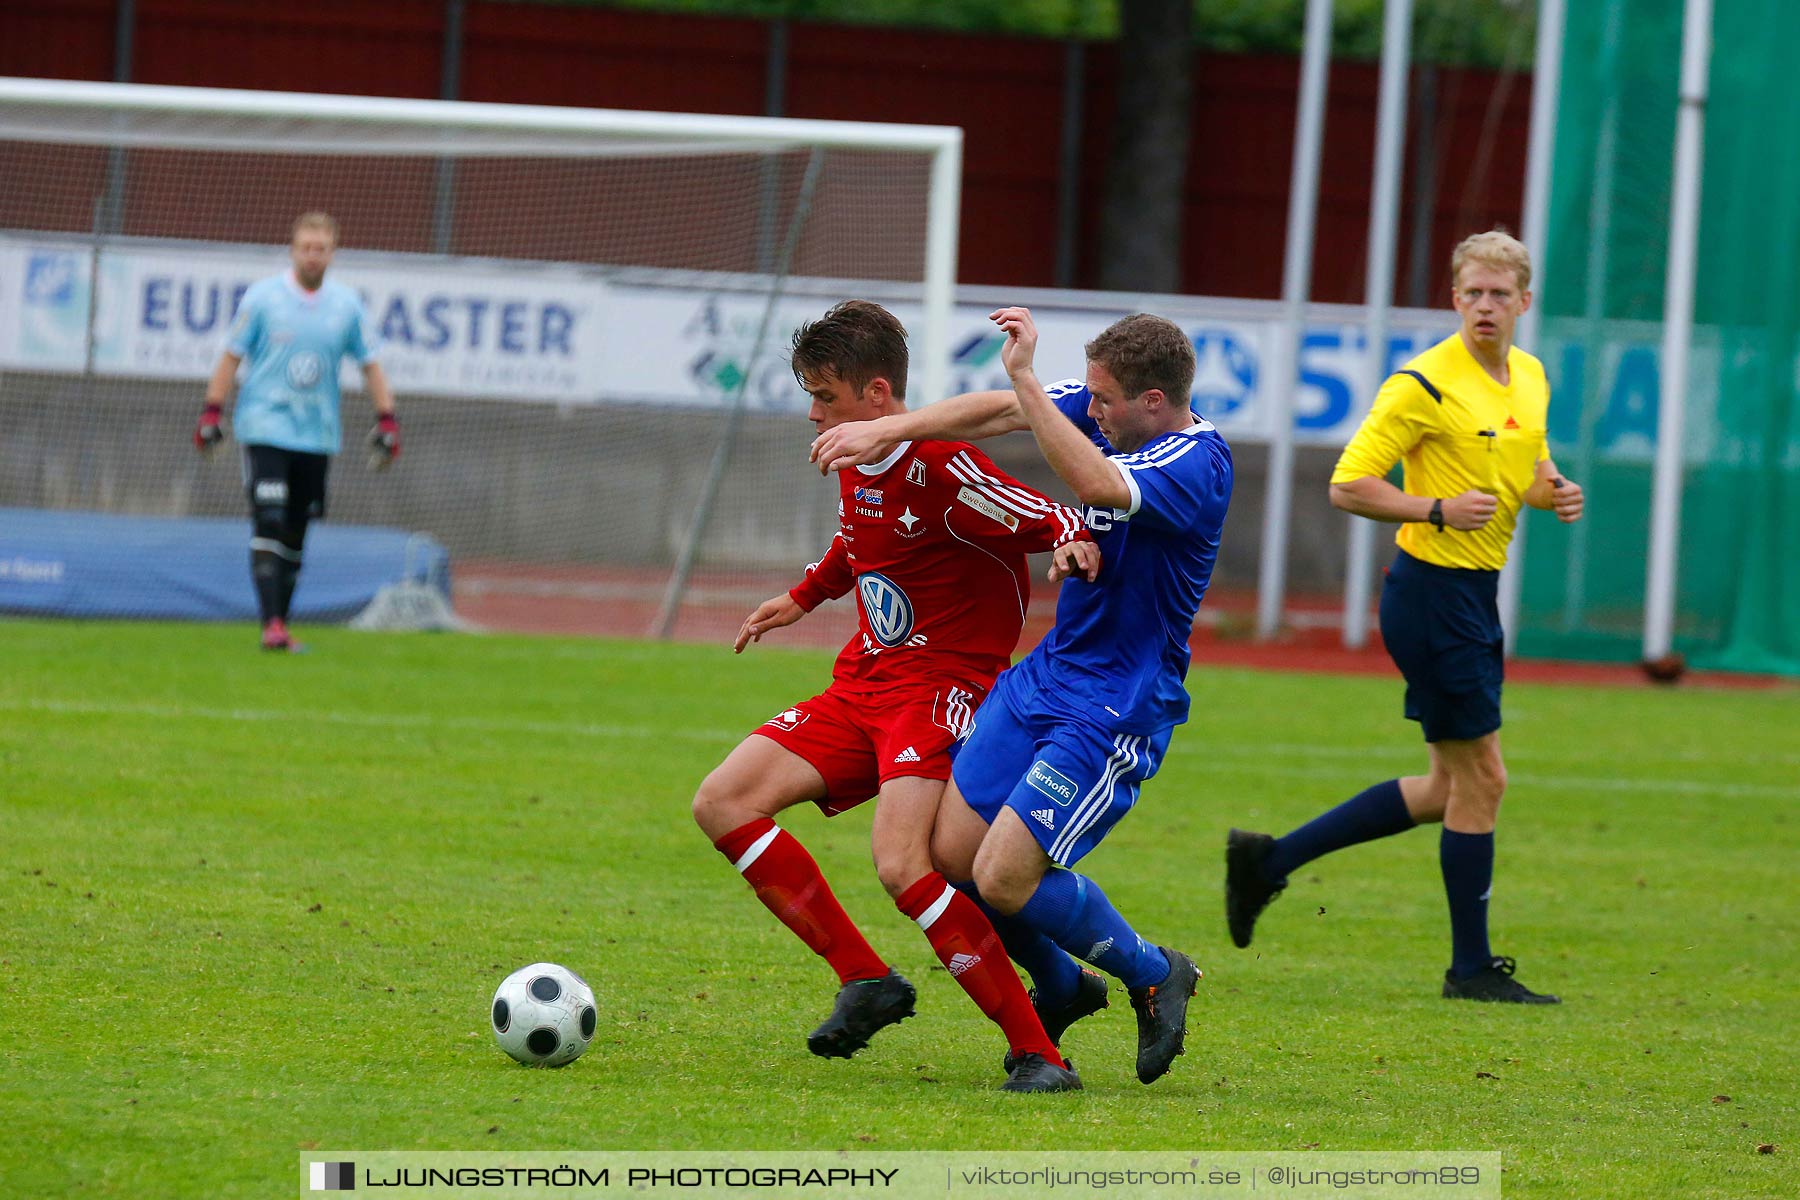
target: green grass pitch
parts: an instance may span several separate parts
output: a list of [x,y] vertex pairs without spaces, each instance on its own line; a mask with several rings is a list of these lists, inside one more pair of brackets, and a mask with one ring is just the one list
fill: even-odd
[[[246,627],[0,622],[0,1175],[17,1194],[261,1196],[288,1192],[301,1149],[1499,1149],[1508,1197],[1793,1196],[1800,1145],[1800,693],[1510,687],[1506,739],[1512,782],[1502,820],[1493,915],[1496,950],[1518,956],[1522,980],[1564,996],[1561,1008],[1517,1010],[1439,1000],[1448,929],[1432,830],[1353,849],[1302,871],[1245,953],[1230,948],[1222,919],[1222,837],[1232,823],[1280,831],[1375,780],[1417,770],[1424,756],[1393,681],[1196,669],[1193,717],[1132,817],[1084,865],[1145,934],[1190,951],[1205,970],[1184,1058],[1153,1088],[1134,1081],[1134,1024],[1123,996],[1066,1038],[1088,1090],[1026,1099],[996,1093],[1002,1045],[873,880],[861,812],[827,823],[809,810],[790,821],[878,948],[920,986],[920,1012],[849,1063],[811,1058],[803,1034],[827,1011],[835,980],[759,904],[691,824],[687,803],[707,769],[769,713],[824,686],[830,657],[818,653],[503,637],[382,636],[307,629],[313,652],[288,659],[259,654]],[[581,970],[600,996],[600,1032],[585,1059],[554,1073],[517,1068],[494,1047],[484,1016],[501,976],[539,958]]]

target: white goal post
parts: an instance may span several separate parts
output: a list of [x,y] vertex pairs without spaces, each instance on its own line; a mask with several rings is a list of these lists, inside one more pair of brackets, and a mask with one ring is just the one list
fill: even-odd
[[[519,567],[520,604],[547,597],[611,612],[619,631],[669,630],[697,593],[736,608],[773,574],[790,575],[828,543],[836,489],[807,485],[802,394],[787,376],[785,344],[794,324],[856,294],[894,305],[912,329],[913,395],[934,400],[947,385],[961,177],[961,130],[947,127],[585,109],[0,78],[0,167],[14,181],[0,220],[0,417],[16,435],[8,455],[31,466],[0,483],[0,509],[177,519],[242,516],[234,471],[198,468],[185,432],[245,281],[283,269],[287,224],[303,209],[331,210],[344,224],[334,275],[364,292],[401,405],[403,457],[391,476],[364,476],[353,450],[365,424],[361,397],[345,394],[345,452],[333,472],[330,520],[436,535],[460,580],[468,562]],[[137,616],[122,597],[108,612]]]

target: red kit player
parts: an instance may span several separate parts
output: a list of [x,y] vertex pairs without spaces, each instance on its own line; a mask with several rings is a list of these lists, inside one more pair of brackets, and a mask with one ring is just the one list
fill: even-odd
[[[902,912],[919,923],[940,960],[985,1014],[1002,1028],[1015,1064],[1003,1088],[1012,1091],[1060,1091],[1081,1087],[1056,1050],[986,915],[931,867],[929,836],[955,749],[996,675],[1007,666],[1022,628],[1029,592],[1026,554],[1052,550],[1051,580],[1098,573],[1099,555],[1078,513],[1018,483],[964,442],[901,443],[883,461],[840,472],[840,525],[826,554],[790,592],[766,601],[745,620],[734,650],[802,617],[822,601],[856,591],[860,626],[836,661],[830,688],[777,714],[737,746],[700,786],[692,806],[696,822],[778,918],[837,972],[841,985],[832,1014],[807,1040],[815,1055],[848,1058],[882,1028],[913,1014],[914,988],[878,956],[839,904],[810,854],[773,819],[786,808],[811,801],[831,816],[876,797],[871,838],[877,875]],[[809,414],[818,431],[905,410],[906,334],[899,321],[877,304],[850,300],[797,330],[793,342],[793,371],[813,400]]]

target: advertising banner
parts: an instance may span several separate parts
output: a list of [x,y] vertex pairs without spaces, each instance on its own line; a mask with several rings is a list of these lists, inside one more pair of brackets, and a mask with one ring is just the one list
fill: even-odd
[[[896,285],[789,278],[772,314],[765,313],[770,280],[755,277],[345,251],[335,261],[331,276],[362,293],[389,377],[399,394],[550,403],[719,408],[741,403],[752,413],[803,415],[808,402],[786,362],[792,330],[848,295],[890,296]],[[203,381],[217,360],[233,313],[252,282],[287,268],[283,248],[115,241],[94,245],[67,238],[0,236],[0,368]],[[1621,461],[1648,461],[1653,445],[1660,380],[1658,327],[1640,322],[1584,322],[1565,319],[1548,322],[1540,355],[1561,402],[1551,405],[1552,445]],[[1457,328],[1449,310],[1394,310],[1383,371],[1372,373],[1359,308],[1321,305],[1312,309],[1298,348],[1293,430],[1299,445],[1342,446],[1365,414],[1380,378]],[[1285,330],[1274,302],[1160,296],[1141,301],[1184,327],[1196,349],[1193,405],[1235,440],[1254,444],[1271,438],[1272,368]],[[951,393],[1009,387],[1000,359],[1003,338],[987,316],[1008,302],[1032,306],[1041,331],[1037,373],[1047,382],[1084,373],[1084,343],[1127,311],[1134,298],[1117,294],[962,288],[953,311],[948,347]],[[1715,416],[1717,330],[1696,329],[1687,450],[1691,460],[1732,451],[1718,439]],[[914,332],[923,327],[922,306],[914,299],[884,300]],[[343,386],[360,388],[357,369],[345,363]]]
[[[741,386],[745,407],[758,412],[804,413],[807,403],[787,364],[787,342],[797,324],[818,317],[841,291],[831,296],[789,294],[763,330],[765,297],[755,292],[715,290],[651,283],[615,283],[608,294],[619,319],[607,322],[605,391],[612,399],[673,405],[726,406]],[[1183,312],[1178,304],[1157,310],[1181,325],[1194,341],[1197,362],[1193,404],[1228,435],[1251,443],[1269,439],[1268,368],[1282,330],[1269,303],[1207,301],[1201,311]],[[1296,436],[1304,444],[1343,445],[1368,407],[1363,331],[1353,320],[1309,323],[1301,344],[1295,412]],[[1045,304],[1038,292],[1025,297],[1040,328],[1037,374],[1047,382],[1084,374],[1084,343],[1131,309],[1118,307],[1116,297],[1062,292]],[[1015,298],[964,288],[951,318],[949,390],[953,393],[1010,387],[999,356],[1005,338],[987,318],[992,309]],[[1455,329],[1453,315],[1409,312],[1391,329],[1388,363],[1396,366]],[[887,304],[910,330],[923,327],[922,306],[898,301]]]
[[[335,260],[330,277],[360,292],[380,342],[379,358],[397,392],[567,402],[598,401],[604,369],[600,335],[607,289],[601,277],[533,264],[448,264],[428,256],[366,255],[345,250]],[[281,249],[103,245],[96,272],[92,248],[75,244],[0,242],[0,319],[18,313],[0,325],[0,366],[73,373],[91,368],[101,375],[202,381],[213,369],[242,296],[255,281],[288,269]],[[346,361],[343,386],[360,388],[360,371]]]

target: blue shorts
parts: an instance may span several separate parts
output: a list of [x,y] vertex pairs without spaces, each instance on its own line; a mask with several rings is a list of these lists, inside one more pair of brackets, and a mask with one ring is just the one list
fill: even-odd
[[1003,808],[1013,808],[1052,860],[1068,867],[1090,852],[1134,805],[1141,784],[1156,772],[1170,740],[1172,728],[1147,735],[1122,733],[1045,710],[1010,670],[1002,674],[975,716],[974,729],[954,760],[953,777],[960,793],[975,812],[991,824]]
[[1504,669],[1504,637],[1497,606],[1498,572],[1444,567],[1424,562],[1402,551],[1387,572],[1380,600],[1380,625],[1385,647],[1406,680],[1404,716],[1421,724],[1426,742],[1476,739],[1501,728],[1501,698]]

